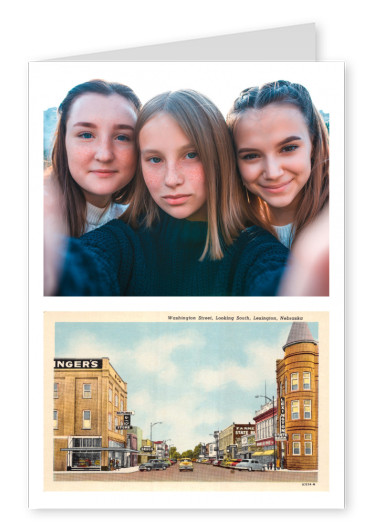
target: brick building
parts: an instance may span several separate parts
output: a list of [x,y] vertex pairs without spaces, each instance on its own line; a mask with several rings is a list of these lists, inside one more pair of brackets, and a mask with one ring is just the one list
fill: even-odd
[[302,322],[293,322],[286,344],[283,346],[284,358],[276,362],[277,387],[278,391],[278,439],[285,439],[278,442],[278,464],[284,468],[300,470],[317,470],[318,466],[318,392],[319,370],[319,354],[317,341],[314,340],[307,324]]
[[117,467],[126,467],[131,465],[131,454],[137,454],[137,447],[136,442],[132,440],[132,447],[127,447],[127,430],[123,428],[125,420],[124,415],[119,413],[127,411],[127,385],[111,365],[108,358],[92,359],[62,359],[55,359],[54,374],[53,443],[54,470],[59,471],[80,469],[90,469],[105,470]]

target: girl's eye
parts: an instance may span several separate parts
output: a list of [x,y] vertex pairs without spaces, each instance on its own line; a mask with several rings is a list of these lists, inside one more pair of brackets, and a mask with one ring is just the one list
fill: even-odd
[[130,141],[130,137],[126,135],[121,134],[116,137],[116,139],[122,142],[125,142]]
[[85,133],[82,133],[78,135],[80,138],[87,139],[93,138],[93,137],[92,133],[87,132],[83,132]]
[[191,152],[187,153],[186,157],[189,159],[193,159],[197,157],[199,155],[195,152]]
[[242,158],[244,160],[253,160],[260,157],[259,156],[257,153],[247,153],[249,154],[245,154]]
[[157,157],[152,157],[148,160],[154,164],[156,164],[160,162],[161,162],[161,158]]
[[282,148],[283,153],[284,152],[291,152],[296,150],[300,146],[294,145],[289,145]]

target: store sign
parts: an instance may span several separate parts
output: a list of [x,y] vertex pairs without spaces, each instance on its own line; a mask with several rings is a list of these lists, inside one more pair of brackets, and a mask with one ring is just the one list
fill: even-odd
[[102,359],[54,359],[54,368],[57,369],[102,369]]
[[141,449],[142,452],[152,452],[152,447],[150,446],[142,446]]
[[277,441],[287,441],[287,437],[288,438],[286,433],[279,433],[281,434],[276,434],[275,439]]
[[284,434],[285,432],[285,399],[286,398],[282,397],[280,399],[280,430],[281,434]]

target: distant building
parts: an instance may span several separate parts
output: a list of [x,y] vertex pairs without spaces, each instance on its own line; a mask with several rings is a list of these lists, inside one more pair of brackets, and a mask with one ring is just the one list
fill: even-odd
[[274,404],[271,400],[261,407],[260,410],[256,411],[253,420],[255,421],[256,433],[256,441],[257,449],[252,455],[266,464],[274,464],[274,456],[275,448],[274,435],[277,425],[277,400],[274,398]]
[[250,423],[246,424],[233,424],[223,430],[219,431],[219,457],[222,458],[228,457],[233,458],[237,455],[238,449],[238,442],[243,435],[254,435],[255,429],[255,425]]
[[293,322],[286,344],[283,346],[284,358],[276,361],[278,397],[278,438],[282,440],[278,441],[278,462],[283,468],[299,470],[317,470],[318,466],[318,391],[319,369],[319,355],[317,341],[314,340],[307,324],[302,322]]
[[131,461],[130,457],[133,453],[137,454],[137,449],[127,446],[127,430],[123,428],[124,416],[118,413],[127,411],[127,385],[111,365],[108,358],[92,359],[64,359],[54,359],[54,380],[53,441],[54,471],[92,469],[105,470],[129,466]]

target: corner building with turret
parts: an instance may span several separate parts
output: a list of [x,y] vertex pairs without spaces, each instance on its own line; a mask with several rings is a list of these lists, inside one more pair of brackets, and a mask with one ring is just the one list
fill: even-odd
[[318,396],[319,374],[319,357],[318,344],[313,338],[307,323],[301,322],[293,322],[286,344],[283,346],[284,354],[283,359],[276,362],[276,370],[278,397],[278,430],[279,434],[278,451],[278,464],[283,468],[294,470],[318,470]]

